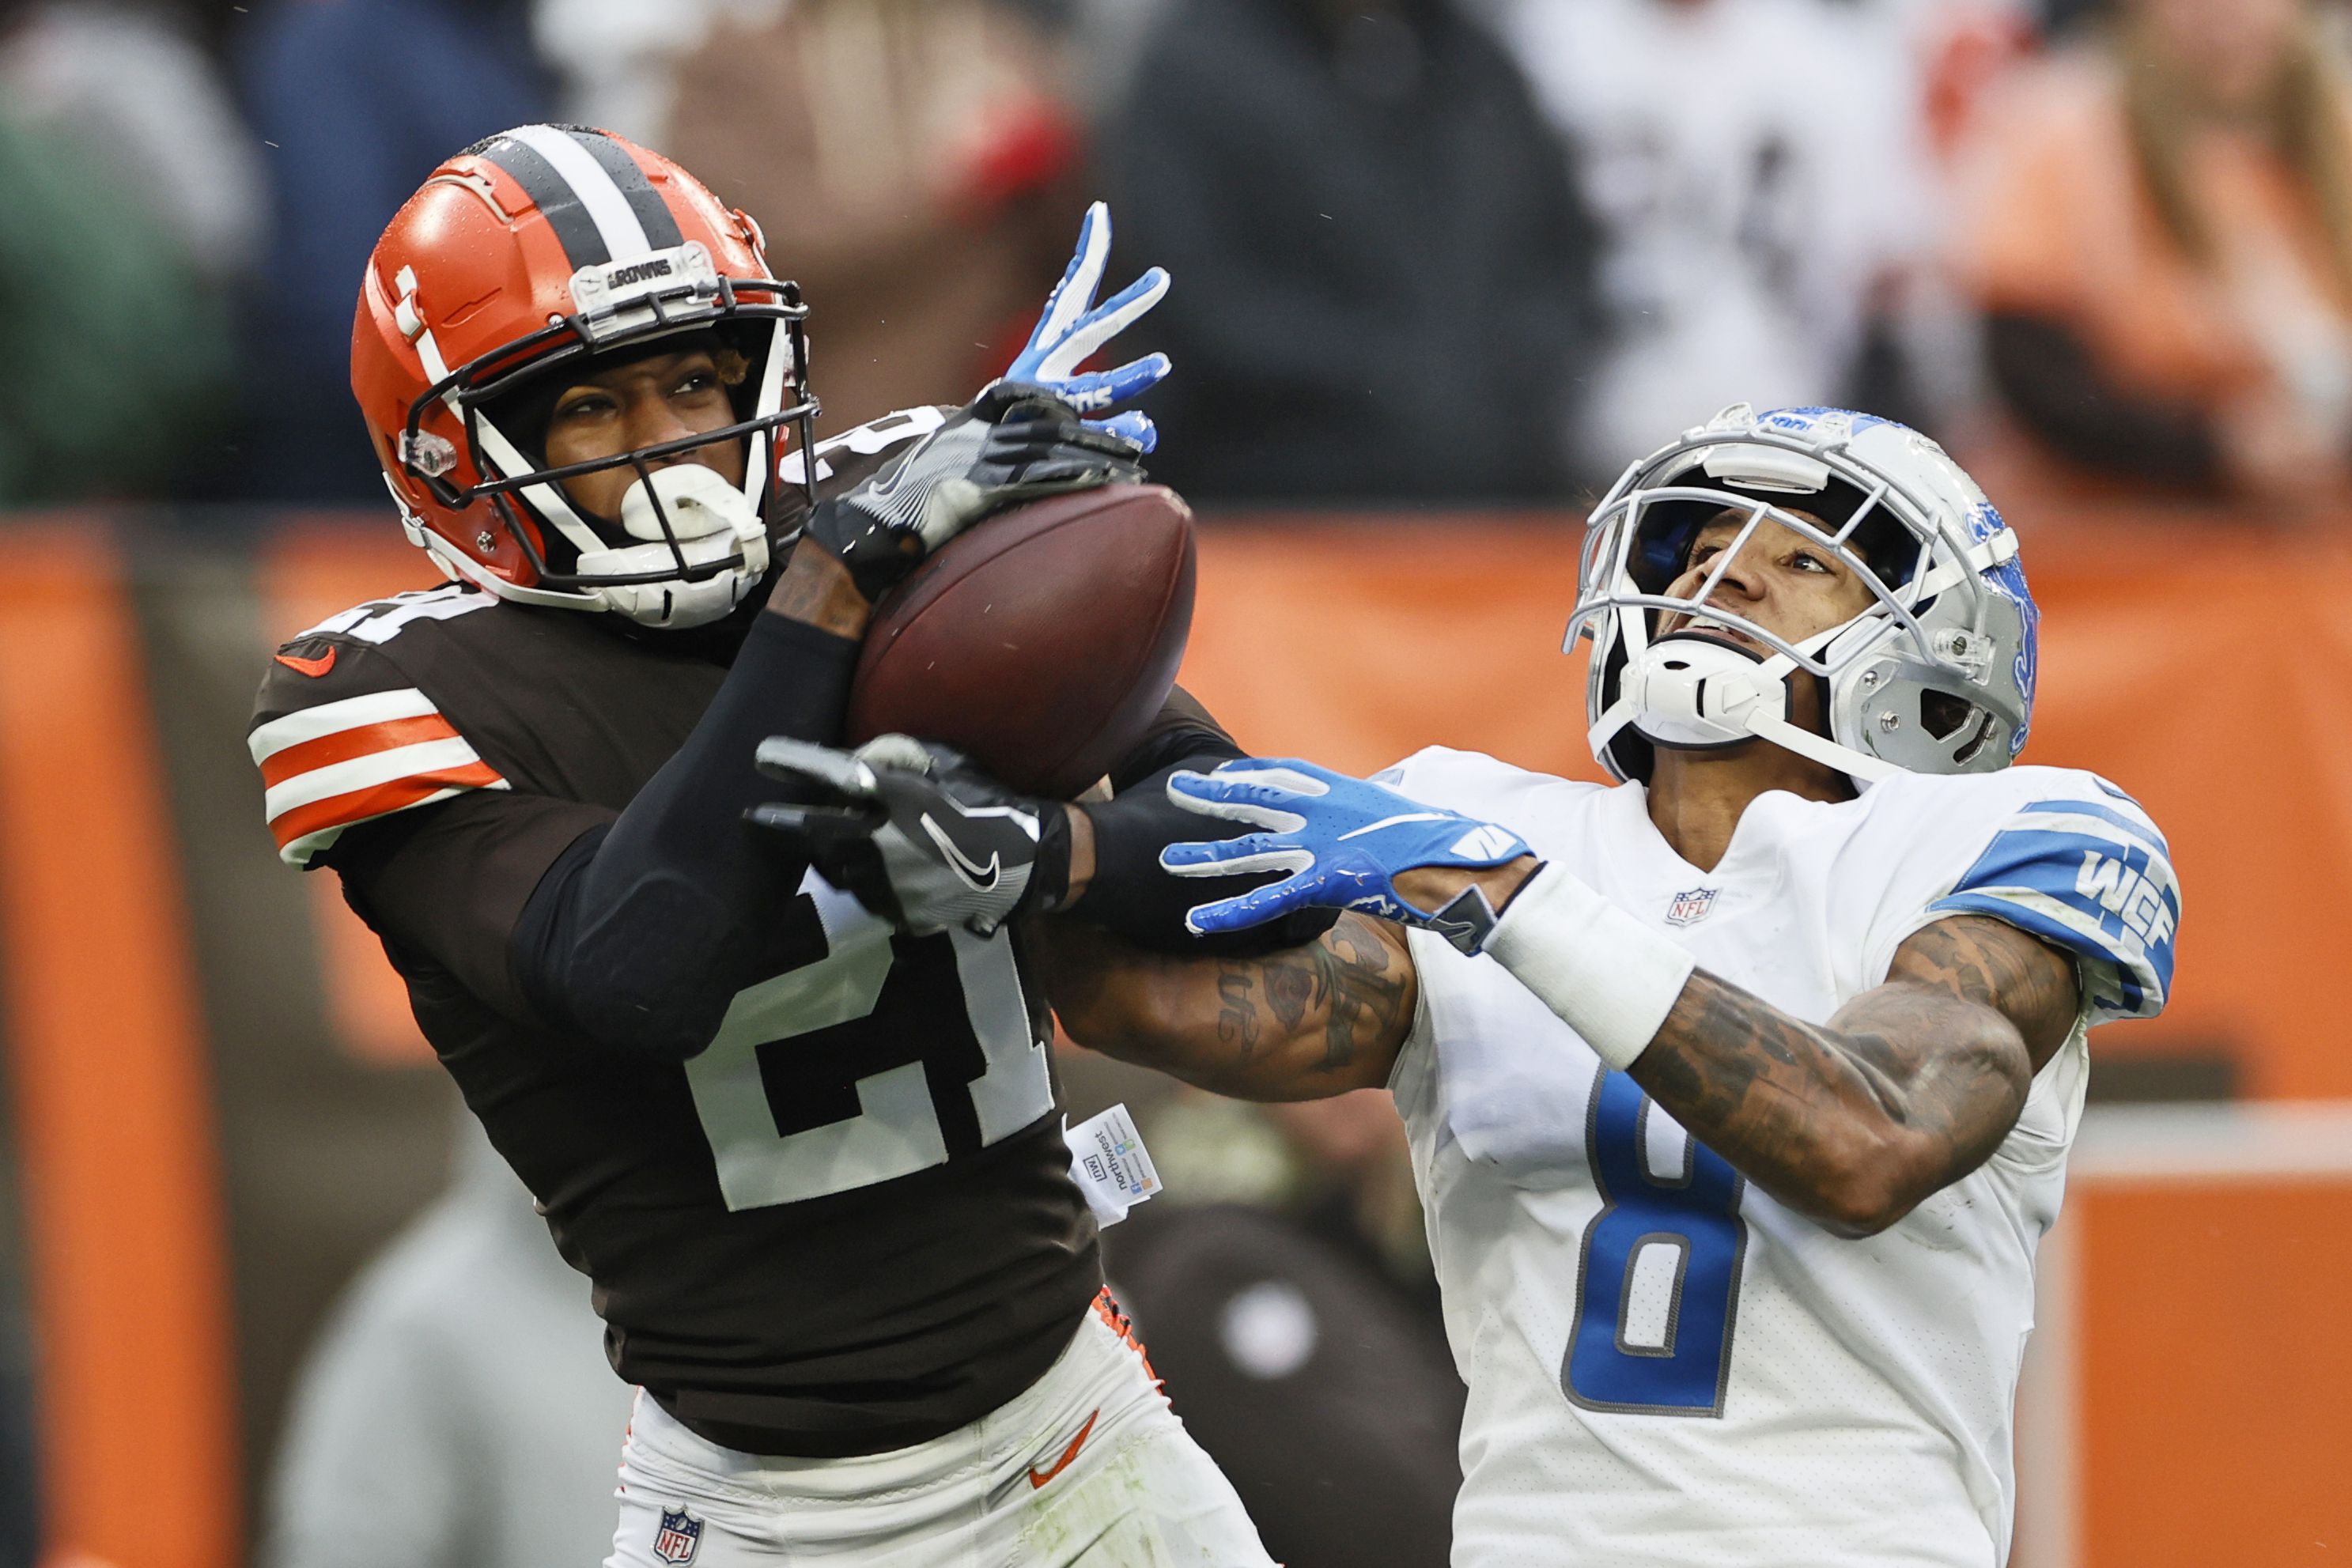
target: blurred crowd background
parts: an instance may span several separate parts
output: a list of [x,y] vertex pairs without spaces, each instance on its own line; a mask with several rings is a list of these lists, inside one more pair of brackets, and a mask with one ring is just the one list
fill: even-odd
[[257,0],[249,5],[12,0],[0,19],[0,500],[370,501],[377,486],[344,386],[353,282],[385,218],[441,156],[495,129],[536,118],[595,122],[667,151],[762,219],[777,265],[807,287],[828,415],[838,423],[961,393],[1004,361],[1089,195],[1112,199],[1124,258],[1169,266],[1179,283],[1149,330],[1182,368],[1152,411],[1169,435],[1157,471],[1204,504],[1570,502],[1718,402],[1853,403],[1915,422],[1987,470],[1995,492],[2231,497],[2319,510],[2352,485],[2352,118],[2336,7],[2317,0]]
[[[1207,509],[1559,509],[1590,500],[1626,462],[1727,402],[1854,404],[1937,434],[2013,514],[2041,500],[2227,504],[2264,525],[2340,519],[2352,497],[2352,92],[2338,8],[2321,0],[252,0],[251,5],[0,0],[0,510],[138,502],[189,517],[291,506],[381,530],[392,523],[346,382],[352,305],[366,254],[394,208],[443,156],[496,130],[534,119],[593,122],[667,152],[764,224],[772,260],[812,300],[814,381],[834,430],[908,403],[961,398],[1010,359],[1093,195],[1113,204],[1117,280],[1158,262],[1175,287],[1132,339],[1173,356],[1152,472]],[[1183,1414],[1240,1481],[1275,1553],[1297,1568],[1442,1563],[1459,1404],[1395,1117],[1378,1094],[1267,1112],[1204,1100],[1083,1058],[1066,1064],[1074,1113],[1122,1097],[1140,1109],[1171,1192],[1109,1238],[1110,1264]],[[404,1176],[379,1215],[407,1227],[358,1274],[341,1244],[247,1394],[255,1561],[277,1568],[524,1568],[600,1560],[624,1390],[604,1367],[584,1283],[558,1262],[520,1186],[432,1091],[416,1092],[449,1155]],[[20,1252],[0,1205],[0,1568],[36,1563],[37,1474]]]

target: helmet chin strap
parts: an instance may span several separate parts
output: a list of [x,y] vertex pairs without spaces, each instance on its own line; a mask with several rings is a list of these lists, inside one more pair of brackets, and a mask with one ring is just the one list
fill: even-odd
[[[1700,635],[1674,632],[1640,651],[1620,678],[1620,695],[1591,727],[1588,737],[1597,755],[1629,724],[1654,746],[1682,749],[1708,749],[1760,738],[1868,784],[1904,770],[1841,745],[1790,722],[1788,678],[1797,663],[1783,653],[1762,655],[1748,649]],[[1851,622],[1795,644],[1802,653],[1814,654],[1850,629]]]

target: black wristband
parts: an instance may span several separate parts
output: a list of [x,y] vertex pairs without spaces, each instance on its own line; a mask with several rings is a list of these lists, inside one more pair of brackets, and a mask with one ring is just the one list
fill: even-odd
[[1045,914],[1060,911],[1067,895],[1072,844],[1069,813],[1076,807],[1048,806],[1042,814],[1038,849],[1032,864],[1030,883],[1024,896],[1024,908],[1029,911]]

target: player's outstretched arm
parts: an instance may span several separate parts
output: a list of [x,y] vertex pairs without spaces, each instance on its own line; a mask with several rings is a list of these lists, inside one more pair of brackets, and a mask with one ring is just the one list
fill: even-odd
[[1628,1072],[1692,1134],[1780,1201],[1844,1234],[1868,1235],[1895,1223],[1927,1196],[1980,1166],[2015,1123],[2033,1074],[2073,1030],[2082,1000],[2074,959],[2018,927],[1985,915],[1958,915],[1921,929],[1898,949],[1885,983],[1853,998],[1823,1025],[1801,1020],[1696,967],[1685,949],[1626,915],[1564,868],[1538,862],[1515,834],[1302,761],[1250,759],[1171,780],[1171,791],[1195,811],[1250,822],[1262,830],[1235,840],[1171,845],[1162,862],[1181,876],[1208,871],[1282,871],[1283,880],[1193,910],[1196,930],[1229,931],[1307,905],[1378,910],[1441,933],[1465,951],[1490,955],[1571,1027],[1610,1067]]
[[1704,970],[1693,972],[1656,1035],[1625,1071],[1692,1134],[1775,1197],[1847,1235],[1871,1235],[1898,1221],[1926,1197],[1976,1170],[2014,1125],[2034,1074],[2070,1034],[2080,996],[2074,961],[2021,929],[1988,916],[1956,916],[1923,928],[1897,949],[1886,982],[1853,998],[1823,1025],[1806,1024]]
[[1557,866],[1528,878],[1520,864],[1481,872],[1420,870],[1398,878],[1400,892],[1435,903],[1478,884],[1505,915],[1485,947],[1706,1145],[1781,1202],[1845,1236],[1871,1236],[1896,1223],[1928,1196],[1975,1171],[2017,1122],[2033,1075],[2068,1038],[2079,1013],[2080,991],[2074,959],[2019,928],[1991,916],[1957,915],[1924,927],[1897,948],[1885,982],[1853,998],[1824,1024],[1807,1023],[1680,957],[1680,971],[1657,967],[1680,953],[1664,938],[1638,927]]
[[1024,943],[1066,1031],[1078,1043],[1118,1059],[1155,1069],[1223,1095],[1262,1101],[1313,1099],[1386,1083],[1414,1017],[1418,980],[1400,927],[1350,912],[1313,943],[1257,956],[1204,957],[1148,952],[1095,926],[1062,917],[1034,921],[1024,929]]

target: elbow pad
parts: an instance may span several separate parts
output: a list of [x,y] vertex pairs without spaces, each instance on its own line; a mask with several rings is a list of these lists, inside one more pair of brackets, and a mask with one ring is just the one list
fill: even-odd
[[524,908],[509,943],[512,971],[520,992],[548,1023],[616,1051],[667,1062],[684,1062],[709,1045],[732,1000],[732,991],[709,982],[711,970],[730,967],[721,951],[726,929],[715,899],[685,880],[656,872],[634,881],[622,899],[592,913],[581,894],[588,867],[608,833],[602,828],[584,835],[549,871]]

